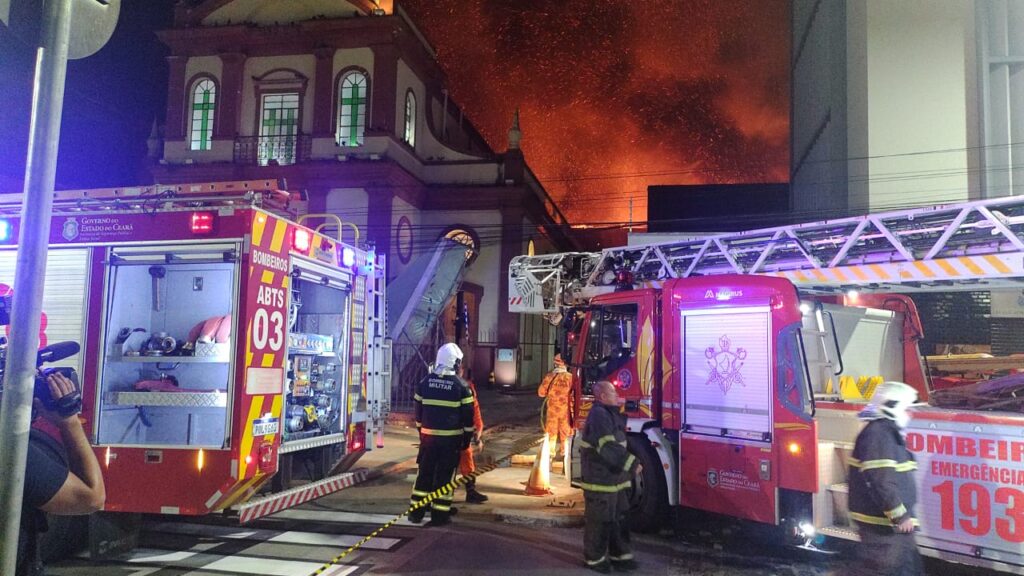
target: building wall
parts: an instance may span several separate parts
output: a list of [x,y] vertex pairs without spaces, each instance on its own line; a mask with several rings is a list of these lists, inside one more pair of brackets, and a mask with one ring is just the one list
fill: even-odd
[[[432,246],[438,231],[422,229],[422,212],[411,204],[395,196],[392,207],[391,234],[391,253],[389,257],[389,277],[395,277],[399,275],[417,258],[423,254]],[[407,219],[411,238],[411,253],[408,257],[408,262],[403,263],[399,253],[400,249],[406,254],[404,246],[399,246],[399,225],[403,218]],[[403,237],[405,233],[403,229]]]
[[[361,240],[367,238],[368,202],[368,195],[365,189],[359,188],[336,188],[328,191],[325,200],[324,210],[328,213],[335,214],[344,222],[351,222],[359,228]],[[344,227],[343,236],[346,242],[351,242],[353,233],[350,227]],[[388,255],[388,266],[391,267],[391,255]]]
[[[880,210],[904,205],[963,201],[969,199],[971,189],[978,189],[969,174],[967,148],[978,145],[967,137],[968,108],[973,107],[974,95],[968,93],[968,78],[975,78],[973,6],[961,0],[902,0],[896,3],[885,0],[868,0],[866,7],[867,51],[867,77],[860,76],[859,70],[851,70],[850,85],[867,85],[869,173],[870,182],[866,196],[863,190],[850,198],[854,209]],[[852,20],[848,25],[860,27],[862,22]]]
[[794,0],[792,5],[793,31],[791,145],[794,210],[808,220],[915,205],[960,201],[980,197],[978,79],[974,3],[957,0],[852,0],[845,2]]
[[847,146],[846,99],[846,34],[845,23],[847,3],[816,0],[792,0],[793,55],[791,61],[792,100],[791,123],[791,181],[793,210],[809,215],[830,211],[846,211],[846,168]]

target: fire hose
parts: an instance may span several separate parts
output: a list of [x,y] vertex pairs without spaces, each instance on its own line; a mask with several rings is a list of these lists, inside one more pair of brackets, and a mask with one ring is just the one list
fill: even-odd
[[320,576],[331,567],[336,565],[349,555],[412,512],[427,506],[436,499],[453,492],[457,488],[464,485],[469,481],[481,475],[501,467],[502,463],[510,460],[514,456],[542,443],[544,439],[543,437],[534,439],[524,439],[514,443],[508,454],[486,465],[479,467],[468,475],[461,475],[451,482],[429,494],[389,521],[385,523],[313,572],[308,576]]

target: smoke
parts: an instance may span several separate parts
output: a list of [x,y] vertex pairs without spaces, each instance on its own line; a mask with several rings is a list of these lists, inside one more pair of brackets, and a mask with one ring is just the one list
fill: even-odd
[[513,111],[520,107],[524,150],[528,162],[573,221],[626,221],[632,198],[634,220],[646,218],[646,185],[657,184],[777,182],[788,180],[789,68],[790,37],[787,0],[671,0],[664,2],[625,2],[613,0],[406,0],[405,5],[436,49],[454,99],[496,150],[504,150]]

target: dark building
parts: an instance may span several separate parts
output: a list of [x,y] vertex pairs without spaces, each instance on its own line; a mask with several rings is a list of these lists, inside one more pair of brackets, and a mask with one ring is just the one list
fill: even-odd
[[648,187],[648,232],[727,232],[769,227],[793,223],[795,216],[790,213],[791,205],[789,184],[712,184],[690,185],[657,185]]

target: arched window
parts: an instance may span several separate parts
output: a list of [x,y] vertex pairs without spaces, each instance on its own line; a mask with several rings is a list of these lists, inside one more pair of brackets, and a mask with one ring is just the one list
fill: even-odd
[[474,261],[478,254],[480,249],[479,237],[474,232],[469,229],[461,227],[453,227],[444,233],[443,237],[462,244],[468,247],[466,251],[465,256],[467,262],[467,266]]
[[358,71],[352,71],[343,75],[339,83],[339,93],[337,142],[340,147],[356,147],[364,144],[364,134],[366,123],[366,116],[368,97],[368,83],[366,75]]
[[190,150],[210,150],[212,145],[216,94],[216,84],[211,78],[201,78],[193,84],[191,92],[191,117]]
[[416,133],[416,97],[411,90],[407,92],[405,104],[405,123],[404,140],[411,146],[415,147]]

